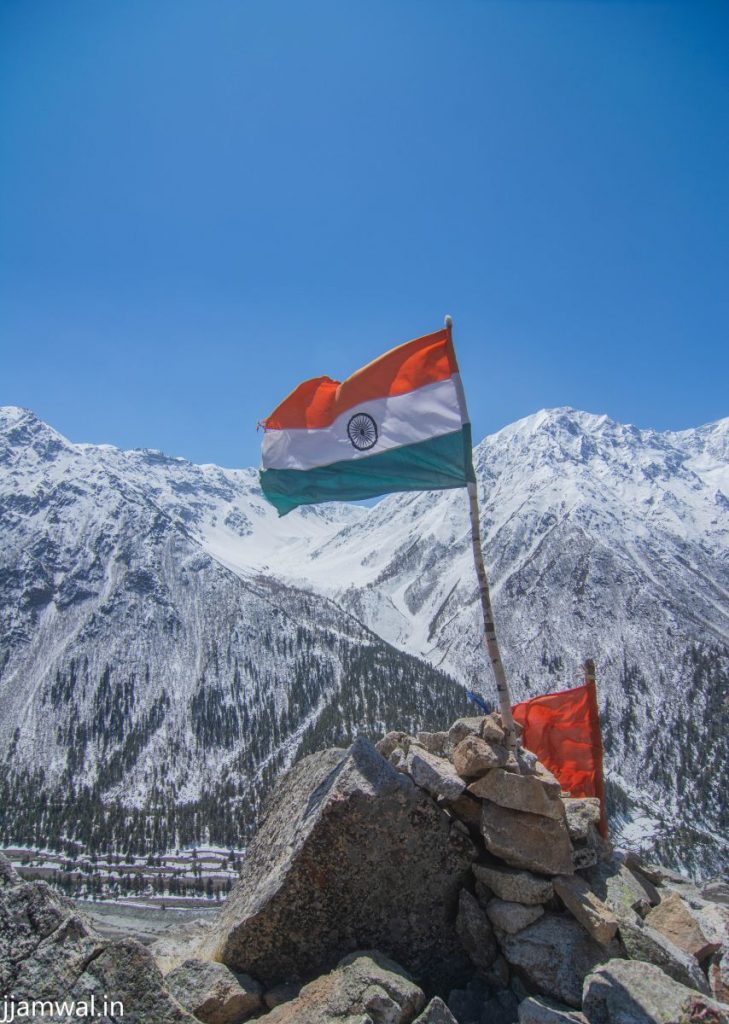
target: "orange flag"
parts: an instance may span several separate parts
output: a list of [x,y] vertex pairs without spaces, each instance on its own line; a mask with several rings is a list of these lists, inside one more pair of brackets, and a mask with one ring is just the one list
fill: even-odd
[[600,834],[607,839],[603,763],[603,747],[599,719],[595,681],[592,679],[585,684],[568,690],[538,696],[514,706],[512,710],[515,721],[523,727],[522,745],[535,754],[556,777],[564,790],[574,797],[590,796],[599,798],[601,807]]

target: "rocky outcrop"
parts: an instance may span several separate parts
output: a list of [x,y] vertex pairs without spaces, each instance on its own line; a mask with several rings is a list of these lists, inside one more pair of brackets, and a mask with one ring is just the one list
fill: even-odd
[[276,1024],[515,1024],[674,1024],[724,1024],[729,954],[729,911],[720,879],[701,889],[679,876],[643,864],[637,855],[614,850],[598,835],[599,803],[563,795],[555,778],[526,750],[507,751],[498,715],[459,719],[449,730],[412,736],[392,731],[375,747],[362,737],[347,750],[327,750],[301,761],[278,786],[257,836],[246,852],[240,881],[220,914],[212,923],[158,940],[152,948],[167,973],[163,979],[148,950],[133,941],[112,942],[98,935],[76,908],[41,884],[25,885],[0,858],[0,992],[18,999],[99,992],[130,1002],[124,1018],[169,1024],[197,1019],[208,1024],[239,1024],[253,1018]]
[[241,878],[222,911],[214,939],[206,944],[204,952],[235,970],[250,974],[268,987],[286,980],[310,978],[332,967],[344,953],[364,948],[377,948],[432,985],[447,988],[469,967],[454,927],[458,900],[476,852],[463,826],[445,813],[409,776],[393,769],[365,738],[359,738],[348,751],[331,750],[306,758],[280,783],[266,817],[244,860]]
[[[100,936],[75,906],[41,882],[23,883],[0,854],[0,996],[12,1007],[17,1018],[33,1016],[24,1009],[39,1001],[57,1003],[71,999],[81,1011],[77,1016],[102,1016],[106,999],[123,1007],[111,1013],[135,1024],[154,1021],[158,1024],[193,1024],[195,1018],[181,1007],[165,987],[162,975],[149,951],[133,939],[110,941]],[[46,1014],[47,1019],[66,1019],[65,1014]]]
[[619,959],[610,961],[585,978],[583,1011],[591,1024],[694,1024],[729,1024],[729,1008],[668,978],[657,966]]

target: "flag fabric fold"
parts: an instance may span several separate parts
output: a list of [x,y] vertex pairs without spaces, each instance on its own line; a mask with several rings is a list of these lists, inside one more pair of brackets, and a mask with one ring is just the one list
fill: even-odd
[[591,680],[583,685],[566,690],[539,696],[512,706],[513,719],[523,727],[522,743],[554,774],[564,790],[574,797],[599,797],[601,809],[600,832],[607,839],[607,830],[603,767],[603,749],[595,681]]
[[301,383],[263,422],[261,485],[265,496],[283,516],[299,505],[336,500],[358,500],[397,491],[462,488],[475,478],[472,463],[471,432],[460,375],[448,327],[390,350],[340,383],[325,376]]

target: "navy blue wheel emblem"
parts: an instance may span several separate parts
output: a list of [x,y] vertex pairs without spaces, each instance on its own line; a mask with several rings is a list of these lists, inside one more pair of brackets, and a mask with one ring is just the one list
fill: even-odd
[[378,437],[378,433],[377,426],[373,418],[368,413],[357,413],[350,418],[347,427],[347,433],[352,444],[357,450],[362,451],[370,449],[376,444]]

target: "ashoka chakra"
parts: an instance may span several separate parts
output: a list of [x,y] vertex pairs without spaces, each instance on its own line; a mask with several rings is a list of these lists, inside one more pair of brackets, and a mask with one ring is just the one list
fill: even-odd
[[368,413],[357,413],[350,418],[347,428],[348,436],[353,446],[360,451],[371,449],[377,441],[378,437],[378,432],[376,424],[373,418]]

